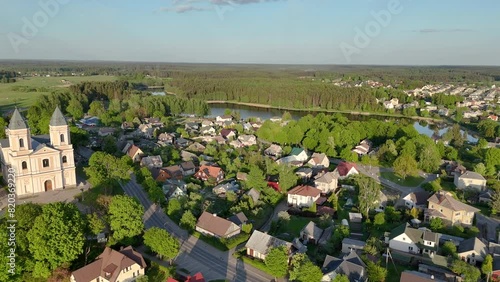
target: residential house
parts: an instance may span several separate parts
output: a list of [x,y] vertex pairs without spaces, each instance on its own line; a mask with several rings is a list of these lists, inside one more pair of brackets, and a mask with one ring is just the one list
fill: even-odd
[[394,105],[389,101],[384,101],[383,104],[384,108],[387,109],[394,109]]
[[183,170],[182,170],[180,165],[172,165],[174,166],[165,167],[160,170],[163,170],[167,175],[167,179],[174,179],[181,180],[183,177]]
[[491,276],[493,282],[494,281],[499,281],[500,279],[500,255],[493,255],[493,268]]
[[202,127],[207,126],[212,126],[214,125],[213,121],[208,119],[205,119],[201,121],[201,125]]
[[434,276],[434,275],[416,271],[404,270],[401,274],[399,282],[444,282],[447,280],[437,279]]
[[342,253],[347,253],[359,251],[363,250],[366,245],[366,242],[349,238],[344,238],[342,241]]
[[221,136],[225,139],[231,139],[236,137],[236,131],[233,129],[222,129],[220,133]]
[[[141,159],[144,154],[142,150],[138,147],[136,145],[130,144],[132,145],[129,145],[127,151],[126,149],[126,154],[131,158],[133,162],[140,162]],[[129,144],[131,143],[127,143]]]
[[205,127],[201,127],[200,132],[202,134],[207,134],[211,135],[216,133],[216,131],[214,127],[212,126],[203,126]]
[[422,210],[426,208],[427,204],[427,200],[429,197],[429,193],[425,191],[419,191],[417,192],[412,192],[401,198],[400,205],[404,205],[406,208],[411,209],[415,207],[416,208],[420,210]]
[[288,205],[296,207],[310,207],[320,198],[321,190],[311,186],[300,185],[288,191]]
[[473,207],[463,203],[453,198],[451,194],[447,192],[438,192],[431,196],[428,200],[428,206],[425,212],[425,221],[428,222],[434,218],[441,218],[445,224],[455,225],[456,224],[461,224],[465,226],[470,226],[472,225],[475,213],[479,211],[479,209]]
[[494,121],[498,121],[498,119],[499,119],[497,115],[489,115],[487,118]]
[[260,259],[264,261],[271,248],[283,246],[290,252],[292,248],[292,244],[283,240],[279,239],[267,234],[257,230],[254,230],[252,234],[247,242],[245,246],[247,251],[247,255],[251,257]]
[[260,197],[260,193],[257,189],[253,188],[251,188],[246,194],[252,199],[254,204],[258,202]]
[[180,137],[175,140],[175,145],[179,147],[187,147],[189,144],[189,140],[186,139],[182,137]]
[[272,122],[281,122],[282,120],[282,118],[277,116],[273,116],[275,117],[271,117],[269,120]]
[[353,175],[359,174],[359,172],[355,163],[345,162],[340,162],[338,166],[335,168],[334,172],[335,172],[339,175],[339,179],[343,180]]
[[412,228],[408,223],[404,223],[393,230],[392,231],[389,236],[389,248],[399,251],[408,253],[421,254],[427,254],[431,256],[435,255],[437,251],[439,243],[439,234],[427,230],[423,230]]
[[327,172],[323,174],[321,174],[316,176],[314,183],[316,188],[320,189],[323,194],[327,194],[331,192],[335,192],[338,186],[338,179],[339,177],[337,173],[333,172]]
[[311,168],[307,167],[301,167],[294,173],[304,181],[307,181],[312,177],[313,171]]
[[130,130],[135,128],[135,127],[134,123],[125,121],[125,123],[124,121],[121,125],[121,129],[124,130]]
[[481,191],[482,190],[486,187],[486,180],[483,176],[478,173],[470,171],[465,171],[464,173],[460,174],[456,173],[454,176],[454,183],[458,190],[459,189],[473,189]]
[[187,195],[187,185],[183,180],[171,179],[167,179],[164,184],[163,183],[162,189],[164,193],[168,200],[169,199],[183,197]]
[[482,192],[478,195],[478,202],[484,204],[489,204],[492,200],[494,193],[495,192],[489,189]]
[[193,161],[188,161],[181,163],[180,166],[184,177],[189,176],[195,174],[196,167]]
[[149,139],[153,138],[154,134],[154,131],[157,129],[150,124],[140,124],[136,132],[137,134]]
[[149,118],[144,118],[144,122],[154,127],[161,127],[165,125],[163,124],[165,123],[161,122],[161,119],[157,117],[147,117]]
[[235,122],[231,120],[232,121],[226,121],[221,124],[221,126],[225,127],[226,128],[234,126],[236,124]]
[[152,175],[153,179],[154,179],[158,182],[165,182],[166,180],[171,178],[170,174],[162,168],[151,168],[149,169]]
[[304,244],[311,243],[313,244],[317,244],[322,235],[324,231],[324,230],[320,228],[312,221],[310,221],[300,232],[300,238],[303,240]]
[[308,162],[308,164],[312,166],[313,168],[318,169],[328,168],[330,166],[330,162],[328,158],[325,154],[321,153],[313,153],[313,154]]
[[248,222],[248,218],[246,216],[243,212],[240,212],[228,218],[228,220],[232,222],[238,226],[240,227]]
[[228,144],[231,146],[235,148],[242,148],[245,146],[238,140],[233,140]]
[[115,129],[110,127],[103,127],[98,130],[98,135],[102,137],[113,135],[115,131]]
[[248,174],[243,172],[237,172],[236,179],[240,181],[247,181],[248,177]]
[[198,123],[194,122],[187,122],[185,125],[185,130],[189,131],[198,130],[200,128]]
[[187,148],[188,151],[191,151],[201,153],[205,150],[206,147],[198,142],[195,142],[188,147]]
[[162,157],[158,155],[156,156],[151,156],[143,157],[140,162],[140,165],[145,167],[152,168],[159,168],[163,167],[163,162],[161,158]]
[[460,175],[466,172],[466,168],[462,165],[458,163],[455,161],[446,161],[445,169],[449,177],[450,176],[455,176],[456,174]]
[[83,125],[93,127],[98,125],[100,121],[101,120],[97,117],[86,117],[79,120]]
[[241,230],[239,226],[228,220],[217,216],[216,214],[212,214],[205,211],[199,218],[196,227],[196,231],[197,231],[207,236],[212,236],[218,238],[229,238],[234,236],[240,234]]
[[294,158],[297,161],[303,162],[307,161],[309,157],[306,151],[302,148],[295,147],[291,149],[290,156]]
[[354,223],[361,223],[363,218],[361,213],[357,213],[349,212],[349,222]]
[[361,140],[360,144],[355,147],[352,151],[356,153],[360,156],[368,154],[370,151],[372,146],[372,142],[370,140],[366,139],[362,141]]
[[324,247],[325,246],[330,242],[330,239],[334,231],[334,226],[327,227],[324,231],[317,244]]
[[460,243],[457,249],[457,253],[458,257],[464,261],[473,265],[476,265],[477,262],[482,262],[488,253],[488,249],[486,245],[477,237],[473,237],[465,240]]
[[174,135],[173,134],[165,133],[160,133],[158,137],[158,141],[160,141],[166,144],[173,144],[174,139]]
[[130,246],[123,248],[123,247],[118,251],[114,250],[108,247],[97,257],[95,261],[83,267],[76,270],[71,274],[70,281],[75,282],[106,281],[110,282],[129,281],[135,281],[136,278],[144,275],[145,273],[146,264],[144,259],[141,254],[137,252]]
[[197,155],[192,153],[185,150],[182,150],[181,153],[181,157],[183,161],[196,161],[198,160],[198,156]]
[[240,141],[243,146],[248,147],[254,145],[258,144],[257,143],[256,137],[253,135],[241,135],[239,136],[238,137],[239,142]]
[[233,119],[234,118],[230,115],[224,115],[220,116],[217,116],[216,119],[216,123],[222,123],[228,121],[232,121]]
[[219,167],[212,166],[206,165],[201,165],[198,171],[193,175],[198,179],[199,179],[203,181],[207,181],[211,178],[214,179],[216,183],[221,182],[224,178],[224,171]]
[[233,182],[228,182],[224,184],[220,184],[216,186],[212,189],[214,194],[219,195],[224,195],[228,192],[230,191],[234,193],[238,193],[240,189],[240,188],[236,181],[231,181]]
[[343,258],[338,258],[327,255],[325,259],[324,263],[322,267],[323,276],[321,282],[329,282],[334,280],[337,275],[346,275],[350,281],[357,282],[362,282],[367,281],[366,265],[356,253],[357,252],[351,252],[341,257]]
[[283,151],[280,145],[272,144],[271,146],[267,148],[264,152],[265,155],[272,157],[277,158],[281,157]]

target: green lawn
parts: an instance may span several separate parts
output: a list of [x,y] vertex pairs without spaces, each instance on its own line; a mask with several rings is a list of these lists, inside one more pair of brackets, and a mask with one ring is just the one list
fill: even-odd
[[313,219],[309,218],[295,216],[291,216],[289,221],[285,223],[280,223],[280,224],[279,228],[272,234],[286,240],[292,240],[292,239],[300,236],[300,231]]
[[[385,281],[388,282],[398,282],[400,281],[401,273],[406,270],[411,270],[412,268],[408,266],[404,266],[396,263],[394,264],[390,261],[389,260],[389,264],[387,267],[387,276]],[[385,262],[382,264],[385,265]]]
[[[14,83],[0,83],[0,108],[4,109],[3,107],[9,108],[14,106],[17,101],[19,107],[30,107],[40,95],[46,94],[50,94],[51,92],[64,90],[71,85],[85,81],[113,81],[117,78],[113,76],[97,75],[99,76],[80,76],[58,77],[36,77],[16,78],[19,80]],[[62,82],[62,80],[66,80],[68,82]]]
[[405,180],[391,172],[381,172],[380,174],[382,178],[386,179],[399,185],[405,186],[408,187],[415,187],[421,184],[424,180],[425,179],[419,176],[416,177],[412,176],[407,176]]

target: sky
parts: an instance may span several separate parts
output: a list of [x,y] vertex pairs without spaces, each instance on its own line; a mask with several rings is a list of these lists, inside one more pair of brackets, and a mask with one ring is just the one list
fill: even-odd
[[288,64],[438,65],[500,65],[500,0],[467,1],[461,0],[229,0],[0,0],[0,59],[25,59],[131,61],[157,62],[224,63]]

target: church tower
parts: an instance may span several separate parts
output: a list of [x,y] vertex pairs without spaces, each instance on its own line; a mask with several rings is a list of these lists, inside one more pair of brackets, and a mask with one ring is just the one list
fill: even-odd
[[9,141],[11,152],[19,154],[31,153],[32,147],[31,135],[30,130],[27,125],[17,108],[14,111],[6,131]]
[[55,148],[59,148],[63,149],[71,146],[69,127],[64,116],[61,111],[59,107],[57,106],[50,120],[49,126],[50,140],[50,144]]

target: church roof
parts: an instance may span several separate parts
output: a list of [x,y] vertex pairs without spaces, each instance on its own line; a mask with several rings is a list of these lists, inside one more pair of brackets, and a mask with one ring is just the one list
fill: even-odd
[[17,108],[14,111],[9,123],[9,129],[13,130],[22,129],[27,129],[27,126],[24,119],[23,118]]
[[57,106],[51,118],[49,125],[52,126],[62,126],[67,125],[67,124],[66,120],[59,107],[60,106]]

